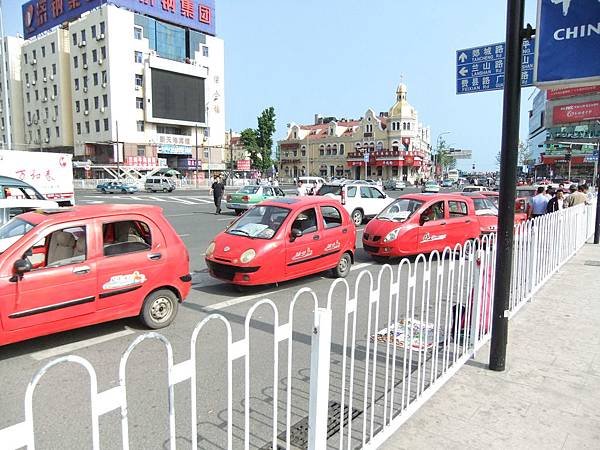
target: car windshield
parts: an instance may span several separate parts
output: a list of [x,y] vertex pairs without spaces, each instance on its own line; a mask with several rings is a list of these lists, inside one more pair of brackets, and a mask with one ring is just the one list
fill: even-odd
[[260,186],[245,186],[238,191],[238,193],[247,194],[256,194],[260,188]]
[[437,183],[435,182],[428,181],[426,184],[426,186],[437,186]]
[[252,238],[267,239],[271,239],[277,232],[291,211],[286,208],[271,206],[256,206],[243,215],[228,228],[226,232],[233,235],[244,236]]
[[414,199],[402,198],[396,200],[383,210],[377,217],[378,219],[383,220],[402,222],[406,220],[416,211],[422,206],[423,202]]
[[486,198],[473,198],[475,209],[477,215],[497,215],[498,211],[496,207],[492,202],[492,201]]
[[18,218],[14,218],[8,222],[0,228],[0,253],[4,252],[11,245],[18,240],[24,235],[30,231],[35,225],[31,223]]
[[316,195],[325,195],[329,194],[336,195],[341,195],[342,187],[341,185],[323,185],[319,190]]

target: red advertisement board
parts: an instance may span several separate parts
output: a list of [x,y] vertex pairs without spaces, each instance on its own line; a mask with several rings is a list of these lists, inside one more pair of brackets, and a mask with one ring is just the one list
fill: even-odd
[[600,93],[600,85],[593,85],[589,86],[584,86],[572,88],[552,89],[547,90],[547,100],[553,100],[563,98],[574,97],[592,94],[595,93]]
[[557,106],[553,107],[553,124],[560,124],[578,122],[588,120],[600,119],[600,101],[595,101],[591,102],[587,102]]
[[237,160],[237,170],[249,171],[251,167],[251,161],[248,159],[243,159],[241,160]]

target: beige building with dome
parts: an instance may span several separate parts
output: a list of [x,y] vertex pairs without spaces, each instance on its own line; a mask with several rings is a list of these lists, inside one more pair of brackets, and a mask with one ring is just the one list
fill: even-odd
[[[351,179],[379,179],[399,178],[413,183],[418,180],[429,177],[431,148],[430,129],[419,122],[417,110],[407,101],[407,86],[401,83],[396,90],[396,101],[389,111],[376,114],[370,107],[361,119],[356,120],[315,115],[315,122],[310,125],[289,124],[286,138],[278,142],[280,150],[280,176],[289,179],[301,176],[344,177]],[[366,153],[369,162],[364,162]]]

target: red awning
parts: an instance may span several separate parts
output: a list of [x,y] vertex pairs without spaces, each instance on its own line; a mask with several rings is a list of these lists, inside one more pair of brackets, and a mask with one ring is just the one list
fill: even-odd
[[[553,165],[559,163],[569,164],[567,160],[566,160],[564,155],[554,156],[548,156],[544,155],[542,158],[542,163],[546,165]],[[572,156],[571,160],[571,164],[582,164],[585,162],[584,159],[585,157],[581,155],[577,156]]]

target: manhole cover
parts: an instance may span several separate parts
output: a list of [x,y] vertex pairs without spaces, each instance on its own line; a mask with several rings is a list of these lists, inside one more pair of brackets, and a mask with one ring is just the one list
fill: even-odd
[[600,266],[600,260],[588,260],[584,262],[584,265],[593,266]]

